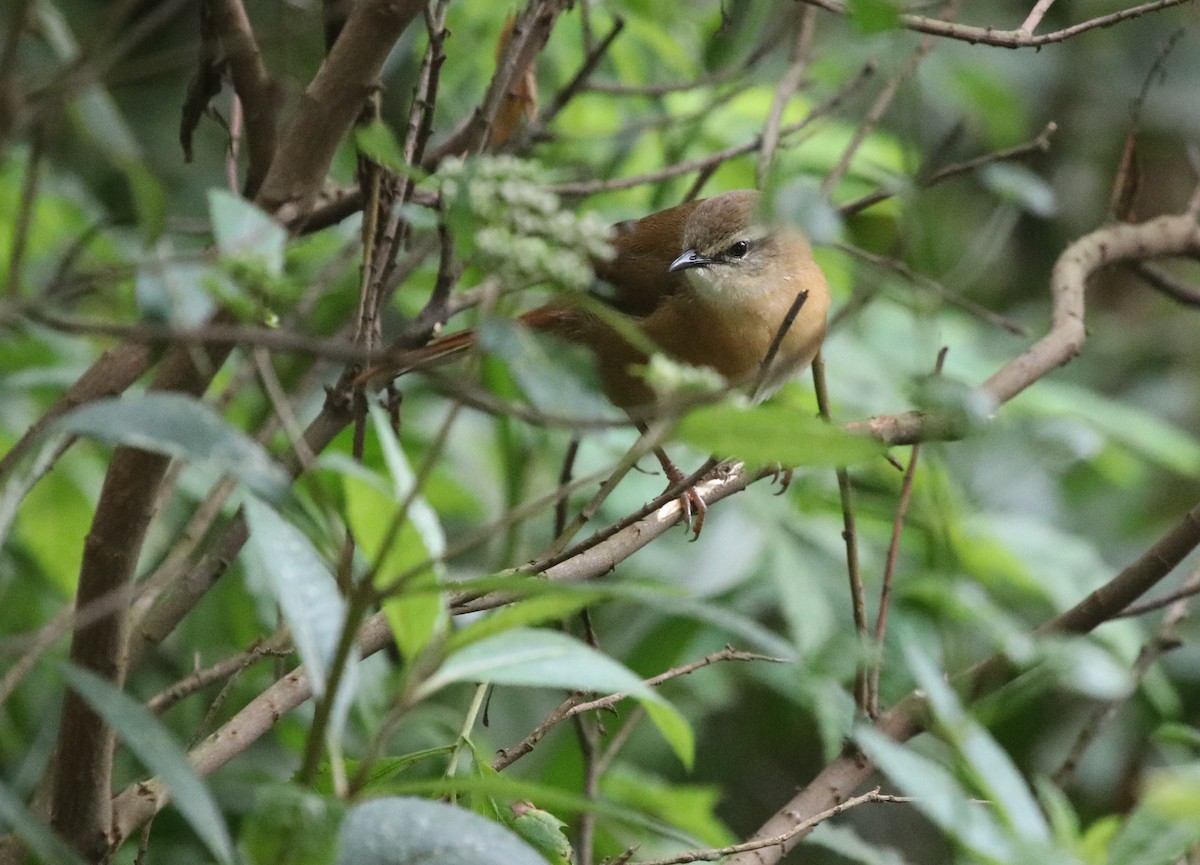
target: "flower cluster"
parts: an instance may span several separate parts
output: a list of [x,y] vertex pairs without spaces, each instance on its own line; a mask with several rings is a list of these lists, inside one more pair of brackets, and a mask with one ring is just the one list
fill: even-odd
[[612,257],[609,226],[593,213],[578,214],[561,208],[558,196],[546,189],[544,172],[537,164],[504,155],[448,160],[437,173],[447,210],[447,219],[461,253],[476,265],[500,276],[505,283],[515,286],[545,283],[572,290],[585,290],[593,279],[590,260]]

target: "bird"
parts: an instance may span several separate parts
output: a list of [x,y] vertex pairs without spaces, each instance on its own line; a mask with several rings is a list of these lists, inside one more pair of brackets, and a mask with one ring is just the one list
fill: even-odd
[[[630,340],[610,320],[564,298],[521,314],[518,320],[528,327],[586,347],[594,357],[604,394],[642,430],[656,410],[656,395],[640,372],[647,362],[647,344],[676,361],[714,370],[733,386],[750,386],[761,395],[812,363],[824,339],[830,297],[826,280],[803,233],[791,226],[775,224],[763,218],[761,194],[754,190],[733,190],[702,200],[692,201],[613,226],[613,257],[593,262],[593,269],[608,291],[601,299],[639,331],[644,340]],[[475,331],[466,330],[439,338],[405,356],[402,370],[393,361],[367,371],[358,381],[374,380],[457,353],[476,342]],[[704,515],[704,502],[692,489],[682,495],[685,520],[698,538]],[[685,477],[659,447],[654,451],[672,486]]]

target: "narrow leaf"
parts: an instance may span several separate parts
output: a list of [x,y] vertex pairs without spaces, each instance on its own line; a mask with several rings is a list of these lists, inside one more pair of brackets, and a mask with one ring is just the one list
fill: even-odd
[[283,271],[287,231],[265,212],[244,198],[224,190],[209,190],[209,212],[214,236],[222,258],[260,264],[271,276],[280,276]]
[[43,865],[83,865],[83,861],[73,849],[51,829],[38,820],[29,810],[23,801],[4,784],[0,782],[0,831],[11,831],[21,839]]
[[1017,769],[1004,751],[982,726],[969,717],[933,662],[919,650],[917,640],[906,640],[903,645],[908,667],[926,694],[941,732],[959,752],[969,767],[972,780],[984,798],[988,800],[1014,831],[1030,841],[1049,841],[1049,828],[1033,795]]
[[200,401],[180,394],[168,393],[147,393],[97,401],[70,412],[57,422],[56,429],[93,438],[111,444],[130,446],[211,467],[238,478],[251,490],[265,497],[277,500],[283,497],[290,486],[289,476],[270,456],[263,447],[227,423]]
[[407,173],[409,168],[402,149],[390,127],[380,120],[375,120],[366,125],[357,126],[353,133],[354,142],[361,153],[373,161],[393,171],[400,173]]
[[694,754],[694,735],[683,716],[635,674],[619,663],[566,634],[546,630],[514,629],[475,642],[450,655],[443,664],[417,691],[423,697],[453,682],[463,681],[533,687],[545,687],[628,694],[640,701],[651,719],[685,765],[690,765]]
[[972,801],[972,796],[941,766],[869,728],[862,728],[855,732],[855,738],[864,751],[899,788],[914,798],[913,804],[948,836],[954,839],[982,861],[994,863],[1015,861],[1013,847],[1001,828],[982,804]]
[[345,621],[345,602],[338,591],[334,577],[323,559],[305,535],[285,520],[271,506],[249,497],[244,506],[250,533],[250,545],[289,626],[297,650],[312,682],[314,694],[322,697]]
[[65,663],[59,668],[69,684],[117,733],[125,744],[149,770],[158,776],[169,790],[177,808],[217,860],[224,863],[234,861],[233,845],[225,823],[203,780],[197,775],[185,752],[156,717],[121,690],[87,670]]
[[885,451],[880,443],[864,436],[854,435],[824,422],[799,407],[776,404],[745,406],[728,402],[698,408],[688,413],[678,425],[673,437],[724,457],[734,458],[761,465],[780,464],[787,466],[816,465],[848,465],[877,458]]

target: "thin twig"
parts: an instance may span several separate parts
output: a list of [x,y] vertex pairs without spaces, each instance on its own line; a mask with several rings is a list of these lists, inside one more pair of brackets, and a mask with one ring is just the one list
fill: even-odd
[[[883,661],[883,647],[901,535],[905,522],[914,486],[915,474],[921,447],[919,442],[912,446],[908,465],[902,481],[901,490],[894,517],[891,536],[887,553],[880,592],[880,599],[874,632],[875,654],[868,685],[868,712],[871,719],[879,716],[879,682]],[[948,348],[943,346],[938,353],[934,369],[934,377],[941,374]]]
[[1130,605],[1112,618],[1125,618],[1138,616],[1170,606],[1181,600],[1189,599],[1200,592],[1200,579],[1196,578],[1200,575],[1200,570],[1197,570],[1182,584],[1180,588],[1161,597]]
[[290,645],[290,635],[285,631],[280,631],[265,639],[257,641],[253,647],[223,660],[205,669],[197,670],[183,679],[157,693],[146,702],[146,707],[156,714],[160,714],[186,697],[218,681],[226,679],[238,671],[246,668],[259,660],[270,657],[285,657],[294,653]]
[[[838,467],[836,471],[843,518],[843,532],[852,606],[852,616],[860,647],[866,647],[868,631],[865,600],[857,543],[856,517],[853,500],[853,492],[848,472],[844,467]],[[832,422],[822,354],[819,350],[812,364],[812,374],[820,416],[827,422]],[[855,692],[857,708],[864,713],[868,711],[866,670],[861,662],[857,668]]]
[[[1065,787],[1075,773],[1087,752],[1108,723],[1114,718],[1136,689],[1131,688],[1125,696],[1116,699],[1104,701],[1095,706],[1080,731],[1069,753],[1052,777],[1057,786]],[[1191,597],[1185,595],[1175,599],[1164,616],[1153,637],[1142,646],[1131,670],[1134,681],[1140,682],[1153,664],[1168,652],[1180,647],[1182,643],[1176,632],[1177,624],[1189,615],[1188,603]],[[1200,592],[1200,568],[1194,570],[1182,583],[1181,589]]]
[[[898,26],[921,33],[962,41],[972,44],[983,44],[1013,49],[1040,46],[1063,41],[1093,29],[1110,26],[1129,19],[1186,3],[1192,0],[1154,0],[1114,13],[1102,16],[1043,35],[1033,35],[1021,30],[1000,30],[993,28],[958,24],[953,22],[902,13],[898,19]],[[839,0],[802,0],[805,2],[839,15],[847,15],[847,7]]]
[[1185,306],[1200,308],[1200,288],[1187,284],[1160,268],[1143,262],[1138,262],[1129,267],[1133,272],[1153,288]]
[[917,286],[928,290],[947,303],[990,325],[1000,328],[1015,335],[1027,337],[1030,335],[1028,328],[1013,320],[976,303],[947,288],[936,280],[915,271],[898,259],[876,255],[858,247],[843,243],[839,243],[834,246],[852,256],[879,268],[893,272]]
[[[1012,147],[999,150],[944,167],[925,176],[917,176],[914,181],[917,188],[928,188],[950,178],[963,174],[992,163],[1020,158],[1036,153],[1044,153],[1050,149],[1050,138],[1057,130],[1057,123],[1049,122],[1036,137],[1027,142]],[[840,206],[838,211],[844,216],[852,215],[897,195],[899,190],[893,189],[883,189],[866,195]]]
[[585,89],[593,73],[615,40],[625,28],[625,20],[619,16],[615,16],[612,26],[603,39],[589,51],[579,69],[566,86],[559,91],[549,105],[540,112],[537,123],[543,127],[549,125],[566,106],[581,90]]
[[873,802],[890,803],[908,803],[912,798],[882,794],[879,787],[866,793],[852,797],[817,814],[797,824],[786,832],[767,838],[757,838],[753,840],[720,848],[688,851],[674,856],[651,860],[641,860],[635,865],[682,865],[686,863],[717,860],[728,856],[760,850],[764,848],[782,846],[799,834],[807,832],[819,824],[849,809]]
[[[500,751],[492,763],[492,769],[502,771],[532,751],[552,728],[578,714],[608,709],[629,696],[625,694],[615,694],[588,700],[581,694],[575,694],[558,706],[522,740],[516,744]],[[672,679],[680,677],[712,664],[727,661],[759,661],[782,662],[782,659],[734,649],[726,645],[725,648],[692,662],[672,668],[644,681],[652,688]]]
[[802,83],[810,62],[810,57],[805,49],[808,43],[811,27],[806,25],[808,8],[795,7],[790,17],[796,30],[788,69],[776,87],[762,134],[756,169],[756,183],[759,188],[764,188],[780,137],[780,124],[787,105]]
[[854,156],[890,107],[902,83],[915,72],[920,63],[932,49],[934,42],[931,38],[925,38],[910,56],[908,61],[886,83],[860,123],[838,162],[822,182],[821,189],[826,198],[830,197],[849,168]]
[[[41,163],[45,140],[45,132],[40,122],[32,129],[30,150],[25,163],[25,170],[16,216],[9,261],[7,293],[10,299],[20,298],[23,273],[23,266],[27,249],[29,232],[38,198],[37,191],[41,168]],[[1,99],[4,91],[0,91]]]
[[[762,143],[762,135],[758,134],[748,142],[733,146],[701,158],[683,161],[659,170],[632,177],[605,180],[559,184],[547,188],[559,195],[589,195],[597,192],[625,189],[666,180],[721,164],[735,158],[758,150]],[[812,110],[806,118],[783,127],[780,132],[781,138],[785,138],[802,130],[818,119],[838,109],[875,71],[875,63],[868,63],[862,68],[857,76],[845,84],[834,94]]]

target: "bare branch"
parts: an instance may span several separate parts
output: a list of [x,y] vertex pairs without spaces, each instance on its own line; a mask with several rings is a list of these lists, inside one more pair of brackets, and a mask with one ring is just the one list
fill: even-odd
[[[1060,633],[1083,634],[1118,616],[1127,605],[1168,575],[1200,542],[1200,507],[1199,503],[1136,561],[1104,585],[1062,614],[1046,622],[1035,630],[1037,634]],[[830,763],[799,793],[779,809],[755,834],[752,840],[771,839],[793,832],[797,826],[843,799],[875,773],[876,767],[854,745],[849,745],[837,759]],[[920,692],[912,692],[891,709],[882,714],[874,725],[875,731],[899,743],[906,741],[923,730],[927,715]],[[1015,672],[1006,656],[994,656],[955,678],[972,680],[975,699],[995,690]],[[803,837],[807,830],[797,830],[783,842],[736,855],[726,865],[776,865]]]
[[637,865],[681,865],[692,862],[713,861],[732,855],[756,852],[765,848],[776,847],[781,848],[798,835],[807,833],[821,823],[849,809],[873,802],[902,803],[912,801],[907,797],[882,794],[879,787],[866,793],[851,797],[812,816],[776,836],[759,838],[746,842],[719,848],[689,851],[665,858],[638,861]]
[[[1033,35],[1023,30],[1000,30],[990,27],[973,26],[908,14],[899,15],[898,25],[903,28],[927,34],[966,42],[972,44],[983,44],[1013,49],[1039,46],[1064,41],[1089,30],[1101,27],[1108,27],[1129,19],[1193,1],[1191,0],[1154,0],[1043,35]],[[848,15],[846,6],[839,0],[802,0],[807,3],[840,15]]]
[[[582,694],[574,694],[547,716],[528,736],[512,747],[501,750],[491,764],[495,771],[501,771],[532,751],[551,729],[566,720],[582,713],[606,709],[627,698],[628,694],[615,694],[587,701]],[[669,670],[645,680],[645,684],[655,687],[669,680],[680,677],[712,664],[727,661],[760,661],[783,662],[783,659],[736,650],[728,646],[698,660]]]
[[423,0],[360,0],[354,7],[326,60],[306,90],[295,117],[281,135],[270,168],[256,197],[257,202],[286,221],[301,217],[309,210],[324,181],[328,167],[338,146],[355,122],[365,98],[377,85],[377,75],[396,41],[423,9]]
[[[701,171],[743,155],[757,151],[762,146],[762,134],[740,145],[733,146],[701,158],[684,161],[660,170],[628,178],[560,184],[549,188],[560,195],[587,195],[602,191],[625,189],[669,179],[696,171]],[[863,67],[859,74],[824,102],[813,109],[805,119],[783,127],[780,132],[780,137],[786,137],[802,130],[819,118],[834,111],[874,73],[875,66],[872,62]]]
[[244,191],[249,198],[254,196],[266,175],[275,152],[277,132],[277,117],[280,106],[278,87],[267,71],[248,16],[241,0],[210,0],[213,23],[229,68],[235,91],[241,103],[245,120],[248,167]]
[[498,63],[497,68],[482,102],[462,125],[425,160],[424,167],[431,169],[447,156],[476,152],[487,142],[491,128],[513,82],[530,70],[547,41],[554,25],[565,4],[565,0],[530,0],[529,4],[515,22],[508,45]]

